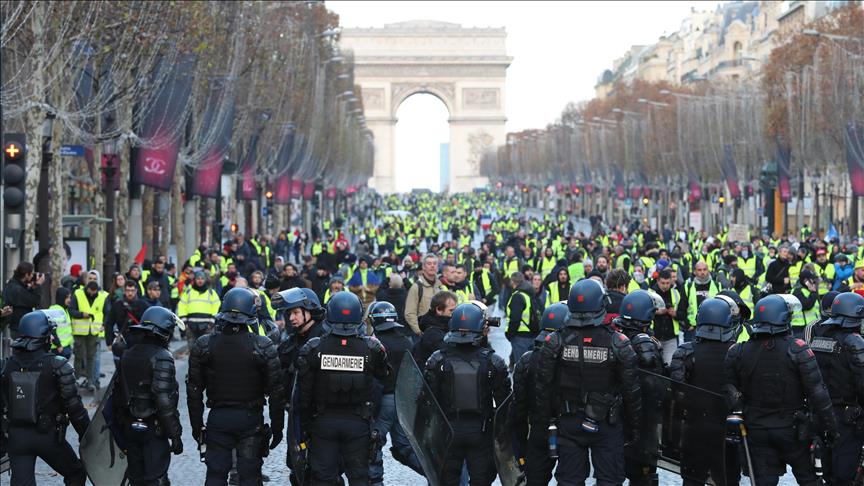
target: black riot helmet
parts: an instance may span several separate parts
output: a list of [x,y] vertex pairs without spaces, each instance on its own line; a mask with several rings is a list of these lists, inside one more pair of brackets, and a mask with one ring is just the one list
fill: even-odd
[[616,320],[616,324],[623,327],[644,332],[645,328],[649,326],[655,315],[658,305],[650,292],[643,290],[638,290],[629,293],[622,299],[619,318]]
[[327,320],[331,327],[331,332],[336,335],[345,336],[351,336],[362,335],[365,331],[365,326],[363,323],[363,311],[362,304],[357,296],[350,292],[338,292],[333,294],[327,306]]
[[566,304],[562,303],[555,303],[545,309],[540,321],[540,332],[535,339],[536,344],[541,345],[545,340],[547,335],[560,329],[565,326],[570,319],[570,312]]
[[179,326],[183,330],[185,327],[180,319],[172,311],[160,306],[153,306],[146,309],[142,316],[140,323],[129,328],[132,329],[138,329],[150,332],[166,341],[170,339],[174,332],[174,328]]
[[458,305],[455,309],[449,321],[448,328],[449,332],[444,336],[444,343],[467,344],[477,344],[483,341],[484,334],[484,328],[486,317],[485,310],[472,302]]
[[[737,325],[742,325],[745,321],[749,321],[752,315],[752,311],[736,291],[727,289],[718,293],[718,297],[723,296],[727,297],[735,304],[732,308],[733,314],[733,322]],[[737,308],[737,314],[736,311],[736,306]]]
[[844,292],[836,296],[831,306],[832,318],[825,321],[824,325],[840,326],[844,328],[853,328],[857,329],[861,327],[862,320],[864,320],[864,297],[854,292]]
[[829,291],[821,298],[820,303],[820,315],[824,318],[828,318],[833,317],[832,306],[835,299],[840,293],[836,291]]
[[246,288],[231,288],[225,295],[222,301],[219,313],[216,317],[216,321],[217,325],[226,323],[230,324],[245,325],[251,328],[257,325],[257,309],[259,298],[256,292]]
[[715,341],[728,342],[736,338],[740,332],[740,327],[734,322],[733,313],[739,312],[737,306],[732,299],[727,296],[711,298],[705,299],[699,307],[697,312],[696,321],[696,329],[695,334],[697,338]]
[[50,345],[56,326],[54,322],[42,311],[33,311],[24,315],[19,322],[18,327],[18,337],[12,342],[11,346],[16,349],[31,351],[35,351]]
[[276,310],[286,312],[296,308],[301,308],[309,312],[313,320],[318,321],[324,319],[325,311],[316,294],[310,289],[302,288],[292,288],[276,293],[271,303]]
[[756,335],[761,334],[785,334],[789,332],[792,318],[795,312],[801,309],[800,301],[795,297],[789,294],[773,294],[762,298],[755,305],[752,320],[752,334]]
[[370,304],[368,318],[375,331],[380,332],[403,326],[397,322],[398,316],[395,306],[392,303],[384,301],[377,301]]
[[571,318],[568,322],[567,326],[578,327],[598,326],[602,325],[606,312],[606,306],[609,301],[609,297],[601,284],[593,279],[583,279],[574,284],[571,288],[569,294],[567,304],[571,314]]

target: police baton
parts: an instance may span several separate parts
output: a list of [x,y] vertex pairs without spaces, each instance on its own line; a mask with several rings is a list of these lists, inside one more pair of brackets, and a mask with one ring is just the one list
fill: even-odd
[[747,435],[747,430],[743,420],[743,416],[739,413],[734,413],[726,418],[728,425],[737,426],[740,431],[744,451],[747,464],[748,476],[751,486],[756,486],[755,475],[753,468],[752,458],[750,453]]

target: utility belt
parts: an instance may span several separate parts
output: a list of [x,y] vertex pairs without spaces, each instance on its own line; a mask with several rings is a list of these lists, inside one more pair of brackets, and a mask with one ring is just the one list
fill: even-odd
[[59,413],[40,413],[35,423],[36,424],[22,421],[13,421],[9,423],[13,427],[34,427],[38,433],[43,434],[54,433],[58,444],[63,444],[66,439],[66,430],[70,422],[66,414],[58,412]]
[[559,404],[558,414],[559,416],[571,414],[583,414],[587,420],[596,424],[606,422],[611,425],[615,425],[621,423],[622,417],[622,409],[623,401],[621,396],[615,394],[595,392],[589,392],[584,394],[582,400],[561,400]]
[[247,402],[225,401],[220,401],[208,400],[206,406],[211,409],[222,408],[244,409],[245,410],[258,411],[263,414],[263,409],[265,402],[263,399]]
[[373,420],[373,407],[371,402],[365,402],[360,404],[320,404],[316,405],[316,409],[315,416],[326,415],[353,416],[357,416],[364,420]]

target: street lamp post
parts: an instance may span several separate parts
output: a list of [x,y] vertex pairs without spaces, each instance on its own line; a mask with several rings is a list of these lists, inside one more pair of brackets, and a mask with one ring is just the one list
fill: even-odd
[[[40,179],[37,191],[38,199],[38,217],[39,251],[47,251],[50,245],[49,196],[49,167],[53,160],[53,156],[51,150],[54,120],[54,114],[49,113],[44,120],[42,127],[42,142],[43,146],[41,163],[40,168]],[[62,224],[62,222],[56,222],[56,224]]]

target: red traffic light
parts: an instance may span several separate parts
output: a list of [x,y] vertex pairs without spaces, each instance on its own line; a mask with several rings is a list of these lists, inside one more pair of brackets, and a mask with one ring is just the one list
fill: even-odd
[[273,198],[273,192],[269,190],[265,192],[265,196],[268,200]]

